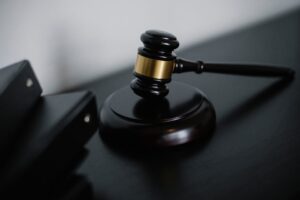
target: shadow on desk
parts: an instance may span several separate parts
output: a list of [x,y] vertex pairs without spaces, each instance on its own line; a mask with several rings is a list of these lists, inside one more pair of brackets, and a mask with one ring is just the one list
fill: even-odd
[[[174,80],[184,82],[199,88],[206,93],[216,107],[217,119],[217,129],[209,140],[201,144],[195,144],[162,151],[154,151],[146,152],[139,150],[134,151],[126,150],[119,151],[108,146],[97,136],[92,139],[88,146],[91,154],[80,170],[86,174],[92,182],[96,195],[101,199],[120,199],[129,198],[133,200],[169,199],[299,199],[300,173],[300,139],[299,135],[300,93],[300,85],[298,68],[300,64],[300,10],[261,24],[213,40],[206,43],[197,44],[178,53],[178,55],[190,59],[202,59],[206,61],[256,63],[287,66],[296,70],[296,77],[291,83],[282,80],[266,78],[249,78],[234,76],[207,74],[199,76],[189,73],[178,76],[174,76]],[[121,72],[93,82],[78,89],[91,89],[98,97],[98,104],[101,105],[107,96],[117,89],[129,84],[132,78],[132,67]]]

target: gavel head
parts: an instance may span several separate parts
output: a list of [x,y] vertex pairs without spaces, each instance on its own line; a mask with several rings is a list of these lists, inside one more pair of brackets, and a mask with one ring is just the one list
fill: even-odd
[[166,85],[166,83],[170,82],[172,73],[175,66],[176,55],[172,51],[179,46],[179,43],[174,35],[166,32],[154,30],[149,30],[141,35],[141,40],[145,46],[139,48],[136,62],[134,70],[134,74],[135,78],[131,83],[131,87],[134,92],[138,95],[144,98],[159,98],[163,97],[167,95],[169,91]]

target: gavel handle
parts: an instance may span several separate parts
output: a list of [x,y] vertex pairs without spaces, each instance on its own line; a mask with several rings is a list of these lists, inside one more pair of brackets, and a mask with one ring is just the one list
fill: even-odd
[[208,72],[239,75],[251,76],[255,76],[278,77],[287,77],[291,78],[293,77],[295,72],[293,69],[285,67],[279,67],[259,65],[236,64],[221,64],[209,63],[205,63],[201,61],[197,61],[195,62],[182,59],[177,59],[176,62],[173,72],[174,73],[179,73],[192,71],[197,73]]

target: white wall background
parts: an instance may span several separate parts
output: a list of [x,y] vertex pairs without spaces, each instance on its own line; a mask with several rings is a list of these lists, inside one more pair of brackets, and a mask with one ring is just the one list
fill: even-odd
[[44,93],[50,93],[82,83],[115,71],[134,63],[137,49],[141,44],[139,38],[141,33],[148,29],[162,29],[175,34],[181,43],[181,47],[190,45],[194,42],[200,42],[225,33],[274,16],[283,13],[300,6],[300,0],[167,0],[85,0],[0,0],[0,63],[1,67],[25,58],[30,60],[37,75],[44,89]]

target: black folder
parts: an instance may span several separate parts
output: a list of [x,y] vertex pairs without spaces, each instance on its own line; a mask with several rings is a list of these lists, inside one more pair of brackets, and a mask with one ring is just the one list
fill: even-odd
[[5,158],[9,155],[10,146],[14,141],[19,134],[18,129],[25,123],[33,108],[37,102],[40,97],[42,90],[40,85],[33,71],[29,62],[25,60],[20,62],[16,63],[4,68],[0,69],[0,165],[4,162]]
[[26,124],[19,133],[21,135],[12,147],[14,151],[0,174],[0,193],[11,193],[8,191],[18,191],[17,195],[26,196],[36,195],[46,187],[60,181],[61,177],[65,176],[70,166],[82,151],[84,145],[96,131],[98,126],[98,119],[96,102],[93,94],[89,92],[77,92],[65,94],[42,96],[33,111],[32,115]]

